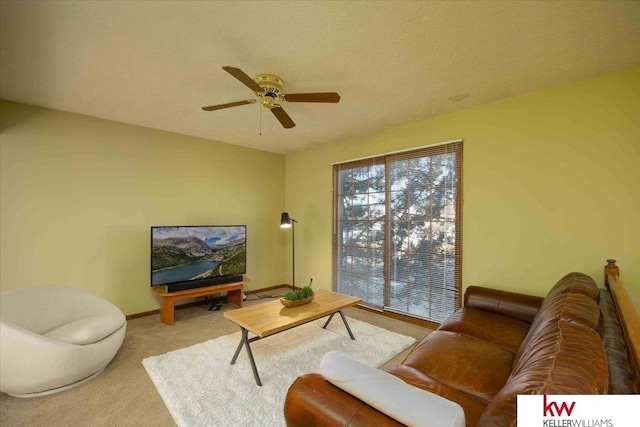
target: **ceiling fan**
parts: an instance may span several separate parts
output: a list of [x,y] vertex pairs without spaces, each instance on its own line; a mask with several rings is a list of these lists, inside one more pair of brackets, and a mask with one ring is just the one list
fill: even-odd
[[229,103],[203,107],[201,108],[206,111],[211,111],[260,102],[265,108],[269,109],[282,125],[285,128],[291,128],[296,125],[293,121],[280,105],[275,101],[301,102],[338,103],[341,97],[335,92],[284,94],[283,91],[284,81],[278,76],[271,74],[262,74],[256,75],[253,79],[237,67],[226,66],[222,68],[252,90],[259,99],[251,99]]

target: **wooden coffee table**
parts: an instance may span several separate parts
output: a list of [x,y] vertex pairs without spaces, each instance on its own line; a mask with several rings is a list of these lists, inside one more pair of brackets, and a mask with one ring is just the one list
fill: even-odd
[[[231,361],[232,366],[235,363],[243,345],[245,346],[257,385],[262,386],[250,346],[252,342],[318,319],[330,315],[323,327],[325,329],[335,314],[339,313],[352,340],[355,339],[342,310],[360,303],[362,299],[324,290],[317,290],[311,303],[299,307],[289,308],[282,305],[279,300],[275,300],[248,307],[241,308],[233,311],[224,312],[225,317],[235,323],[241,328],[242,334],[241,340]],[[249,339],[248,332],[251,332],[257,336]]]

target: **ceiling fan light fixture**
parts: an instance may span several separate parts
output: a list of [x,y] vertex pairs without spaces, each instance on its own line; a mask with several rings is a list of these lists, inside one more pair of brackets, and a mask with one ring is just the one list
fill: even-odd
[[276,105],[274,102],[274,98],[271,97],[267,95],[261,95],[260,98],[260,102],[263,107],[270,109],[274,108]]

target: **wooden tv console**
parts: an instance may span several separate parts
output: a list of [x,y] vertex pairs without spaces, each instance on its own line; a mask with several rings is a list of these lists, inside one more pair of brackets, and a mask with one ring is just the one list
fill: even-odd
[[245,277],[242,281],[216,285],[185,290],[172,292],[166,292],[165,286],[157,286],[152,288],[152,292],[161,298],[161,302],[160,317],[162,322],[168,325],[174,325],[175,321],[174,310],[174,306],[176,301],[211,295],[226,292],[227,296],[229,302],[235,304],[242,309],[243,305],[243,286],[251,281]]

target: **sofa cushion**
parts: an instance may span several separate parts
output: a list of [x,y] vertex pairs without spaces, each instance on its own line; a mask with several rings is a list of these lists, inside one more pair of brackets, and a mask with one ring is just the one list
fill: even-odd
[[331,383],[391,417],[409,426],[452,427],[465,427],[465,415],[463,409],[456,403],[442,397],[406,383],[397,377],[386,372],[363,364],[352,359],[347,355],[339,351],[331,351],[323,356],[320,365],[319,373]]
[[[510,373],[514,356],[512,352],[495,345],[470,336],[453,332],[436,330],[425,337],[412,351],[406,358],[403,363],[444,384],[462,391],[488,402],[504,385]],[[484,369],[478,370],[479,365]]]
[[398,377],[405,382],[419,388],[436,394],[457,403],[464,408],[466,424],[468,426],[475,426],[487,406],[487,402],[474,396],[470,395],[450,386],[443,384],[407,365],[398,365],[385,369],[385,371]]
[[608,389],[608,374],[605,351],[599,334],[593,330],[578,324],[560,321],[556,323],[550,323],[527,348],[504,387],[489,404],[479,421],[477,426],[514,426],[516,422],[516,400],[518,394],[546,394],[550,395],[573,394],[605,394]]
[[528,323],[494,313],[467,307],[463,307],[450,316],[438,329],[465,334],[489,342],[507,350],[515,354],[518,350],[528,331],[531,325]]
[[83,345],[94,343],[101,340],[121,328],[127,322],[123,314],[109,314],[105,315],[95,316],[71,322],[56,328],[42,335],[58,341],[66,342],[70,344]]

